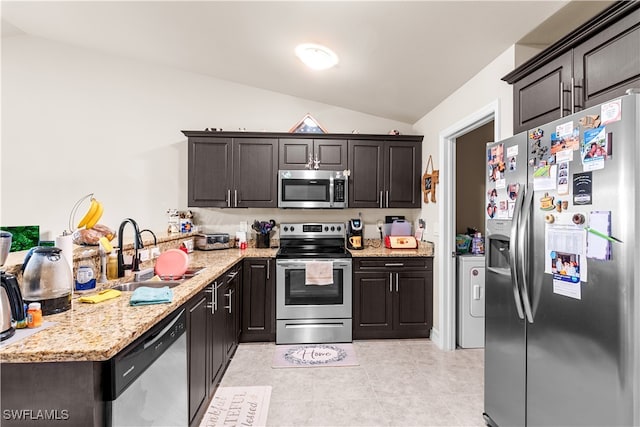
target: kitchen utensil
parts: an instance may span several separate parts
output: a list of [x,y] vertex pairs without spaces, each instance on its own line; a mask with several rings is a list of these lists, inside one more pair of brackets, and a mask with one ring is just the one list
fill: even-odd
[[23,325],[26,321],[26,314],[24,310],[24,303],[17,280],[14,276],[0,272],[1,277],[0,298],[0,341],[10,338],[15,332],[12,321]]
[[0,266],[4,265],[5,262],[10,250],[12,239],[12,234],[6,231],[0,231]]
[[74,281],[66,260],[60,248],[37,246],[28,252],[23,265],[23,281],[21,287],[22,294],[26,303],[37,302],[41,303],[42,309],[44,315],[54,314],[68,310],[71,306],[71,297]]
[[161,254],[156,261],[155,270],[156,274],[162,277],[169,277],[176,278],[184,275],[188,266],[188,255],[180,249],[169,249]]

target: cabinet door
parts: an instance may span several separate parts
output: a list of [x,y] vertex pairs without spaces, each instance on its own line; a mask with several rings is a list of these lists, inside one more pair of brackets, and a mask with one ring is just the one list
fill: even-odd
[[640,87],[640,9],[608,27],[583,43],[574,48],[575,101],[579,109],[587,108],[625,94],[626,89]]
[[355,272],[354,277],[353,290],[354,294],[353,299],[353,321],[354,329],[353,333],[354,339],[378,338],[387,337],[393,326],[393,302],[391,288],[391,273],[381,272]]
[[277,207],[277,174],[278,140],[265,138],[243,138],[234,140],[233,145],[233,180],[234,184],[233,191],[233,207],[254,207],[273,208]]
[[288,170],[296,170],[305,169],[309,161],[309,156],[313,156],[313,139],[295,139],[279,139],[279,169]]
[[275,341],[275,328],[274,269],[275,263],[270,259],[245,259],[244,264],[242,281],[243,285],[242,300],[242,330],[241,341]]
[[224,300],[221,287],[217,281],[211,285],[212,293],[212,299],[211,304],[208,308],[209,326],[209,347],[210,351],[209,364],[209,382],[210,380],[209,395],[212,396],[215,392],[216,388],[222,378],[226,361],[225,330],[225,321],[224,310],[222,306]]
[[432,285],[431,272],[421,271],[409,271],[393,273],[395,282],[394,285],[394,330],[400,332],[411,331],[412,336],[429,336],[430,330],[432,326]]
[[198,297],[194,298],[194,302],[189,309],[188,314],[188,359],[189,381],[189,420],[193,419],[201,405],[207,398],[207,326],[207,300],[202,293]]
[[388,208],[421,208],[421,190],[420,186],[421,178],[421,144],[416,142],[387,142],[385,146],[386,167],[385,182],[384,206]]
[[351,174],[349,178],[349,208],[378,208],[382,207],[384,187],[384,141],[349,140],[348,145],[348,163]]
[[547,64],[539,68],[514,84],[514,133],[528,130],[537,126],[542,125],[571,113],[570,101],[572,69],[572,52],[569,51]]
[[227,207],[229,203],[229,191],[232,187],[231,157],[232,153],[231,138],[189,138],[188,145],[188,206],[193,207]]
[[231,358],[236,349],[238,343],[239,327],[240,323],[239,318],[239,313],[237,279],[238,270],[227,275],[225,283],[222,288],[223,292],[223,305],[225,328],[225,352],[227,361]]
[[313,152],[314,150],[314,159],[317,155],[319,162],[319,169],[324,170],[336,170],[341,171],[348,168],[347,155],[347,140],[331,139],[316,139],[314,142]]

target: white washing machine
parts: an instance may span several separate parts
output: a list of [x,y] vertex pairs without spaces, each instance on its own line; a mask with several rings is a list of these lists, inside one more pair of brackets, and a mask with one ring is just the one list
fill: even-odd
[[485,298],[485,255],[459,255],[457,259],[458,264],[457,285],[457,343],[459,347],[466,348],[484,348]]

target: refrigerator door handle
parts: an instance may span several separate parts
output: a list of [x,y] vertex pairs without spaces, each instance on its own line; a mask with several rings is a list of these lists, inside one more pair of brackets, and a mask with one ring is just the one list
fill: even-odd
[[524,319],[524,314],[518,281],[517,266],[518,268],[518,250],[517,245],[518,231],[518,227],[520,220],[524,196],[523,190],[519,192],[515,203],[510,235],[509,256],[509,263],[511,272],[514,298],[518,315],[520,319]]
[[528,186],[520,216],[522,220],[520,222],[519,220],[517,241],[518,247],[518,261],[519,259],[522,275],[522,281],[520,284],[520,291],[526,316],[529,323],[534,323],[530,300],[528,295],[528,291],[526,257],[526,249],[528,246],[528,239],[526,239],[526,233],[531,215],[531,209],[534,193],[533,188]]

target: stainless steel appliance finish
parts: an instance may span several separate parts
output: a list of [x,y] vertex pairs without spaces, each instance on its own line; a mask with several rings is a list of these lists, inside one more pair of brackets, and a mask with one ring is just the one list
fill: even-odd
[[12,241],[12,234],[6,231],[0,231],[0,266],[4,265],[5,261],[9,254]]
[[188,426],[188,388],[186,314],[184,309],[157,325],[140,339],[121,352],[109,364],[111,383],[107,395],[106,426]]
[[[343,223],[312,223],[310,224],[282,224],[280,238],[281,247],[276,257],[276,344],[339,342],[352,342],[352,261],[349,253],[345,248],[345,227]],[[307,285],[305,280],[307,263],[323,261],[332,263],[333,283],[326,285]]]
[[348,207],[348,177],[344,175],[342,171],[314,170],[278,170],[278,208],[313,208],[340,209]]
[[195,245],[196,249],[201,250],[212,250],[229,249],[229,233],[208,233],[206,234],[195,235]]
[[[640,425],[640,280],[636,267],[640,261],[640,254],[635,244],[640,236],[640,215],[638,211],[640,118],[640,95],[622,96],[620,119],[605,124],[606,139],[612,148],[601,169],[591,171],[591,205],[574,204],[574,188],[569,184],[569,195],[559,197],[556,189],[534,189],[533,166],[527,166],[525,155],[538,161],[538,141],[521,134],[500,142],[506,152],[509,147],[518,145],[518,171],[527,171],[526,175],[505,176],[508,182],[519,182],[521,186],[514,209],[513,220],[487,219],[487,253],[485,379],[485,419],[490,425],[509,426],[552,426],[590,425],[625,426]],[[579,299],[555,293],[553,275],[544,272],[549,249],[545,247],[546,212],[541,210],[541,200],[546,194],[569,201],[567,223],[576,212],[585,215],[588,227],[591,213],[601,211],[611,212],[610,233],[622,242],[611,242],[611,259],[607,260],[580,257]],[[571,122],[572,129],[577,127],[582,145],[585,131],[579,119],[603,115],[600,105],[540,127],[543,135],[541,147],[545,147],[559,127]],[[585,172],[578,150],[569,165],[571,183],[576,173]],[[553,212],[558,222],[564,221],[561,213]],[[582,279],[588,265],[587,282]]]
[[22,295],[26,303],[37,302],[41,303],[43,315],[50,315],[71,309],[71,298],[74,280],[66,260],[58,247],[44,247],[38,246],[30,250],[25,258],[23,266],[24,271],[21,287]]
[[0,341],[7,339],[15,334],[14,323],[26,323],[26,315],[24,307],[24,303],[16,277],[4,272],[0,272],[1,281],[0,286]]

